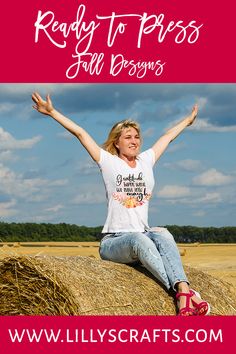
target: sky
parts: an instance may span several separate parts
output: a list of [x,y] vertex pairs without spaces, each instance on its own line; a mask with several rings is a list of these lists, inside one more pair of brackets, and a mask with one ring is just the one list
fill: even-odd
[[149,220],[150,226],[170,225],[221,226],[236,226],[236,166],[235,162],[236,140],[236,85],[223,84],[57,84],[1,84],[0,89],[0,221],[10,222],[65,223],[90,226],[104,225],[106,215],[106,204],[104,187],[100,171],[76,138],[70,134],[50,117],[40,114],[32,108],[31,93],[37,90],[43,97],[49,92],[55,108],[87,130],[99,145],[104,142],[113,124],[126,118],[136,119],[141,125],[143,138],[142,151],[152,146],[165,131],[190,113],[193,105],[198,102],[199,112],[196,122],[185,130],[169,147],[155,166],[154,172],[156,183],[150,203]]

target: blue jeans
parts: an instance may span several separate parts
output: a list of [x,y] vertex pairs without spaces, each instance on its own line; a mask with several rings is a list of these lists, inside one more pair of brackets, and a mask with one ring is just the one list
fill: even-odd
[[173,288],[175,291],[175,285],[180,282],[188,282],[187,278],[184,271],[178,248],[171,233],[165,228],[155,228],[159,231],[133,232],[120,232],[106,235],[101,241],[99,252],[102,259],[119,263],[130,264],[140,261],[143,266],[149,271],[168,289]]

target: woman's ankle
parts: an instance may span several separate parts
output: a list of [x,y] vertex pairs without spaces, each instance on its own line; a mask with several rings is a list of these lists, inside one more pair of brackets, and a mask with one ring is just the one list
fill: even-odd
[[184,282],[180,282],[176,284],[176,286],[177,292],[188,293],[190,292],[190,289],[188,283]]

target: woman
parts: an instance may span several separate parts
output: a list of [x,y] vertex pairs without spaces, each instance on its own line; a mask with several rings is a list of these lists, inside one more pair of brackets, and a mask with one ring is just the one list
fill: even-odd
[[208,303],[201,300],[200,295],[189,287],[189,282],[184,272],[178,249],[172,235],[164,228],[149,228],[148,223],[148,205],[154,185],[153,166],[169,145],[185,128],[193,123],[197,116],[198,106],[194,106],[191,114],[161,136],[150,149],[140,153],[141,141],[140,129],[137,122],[129,120],[119,122],[113,126],[107,140],[101,148],[84,129],[54,109],[49,94],[44,101],[38,93],[33,93],[32,98],[35,103],[33,107],[39,112],[48,115],[54,119],[70,132],[77,137],[93,159],[99,165],[104,181],[108,203],[108,215],[102,232],[104,236],[101,241],[100,250],[100,255],[102,259],[128,264],[139,261],[168,289],[173,288],[176,292],[176,296],[180,315],[186,316],[197,315],[205,315],[209,313],[210,307]]

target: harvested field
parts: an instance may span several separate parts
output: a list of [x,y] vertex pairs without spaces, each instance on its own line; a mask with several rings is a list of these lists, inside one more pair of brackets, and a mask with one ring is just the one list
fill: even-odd
[[[134,268],[126,265],[117,264],[107,261],[103,261],[90,257],[55,257],[50,256],[28,257],[7,257],[0,261],[0,315],[176,315],[175,303],[171,294],[167,293],[153,277],[141,267]],[[186,272],[191,282],[193,288],[199,290],[204,298],[211,303],[212,315],[236,315],[236,307],[235,288],[229,284],[219,280],[198,270],[186,267]]]
[[[201,270],[222,280],[224,280],[236,286],[236,244],[180,244],[179,247],[184,265],[190,266]],[[91,256],[99,259],[99,254],[98,252],[99,242],[47,242],[43,243],[37,242],[34,243],[30,242],[18,244],[14,243],[0,243],[0,259],[10,255],[42,255],[65,256]]]
[[232,284],[236,287],[236,244],[201,244],[197,246],[189,245],[179,245],[180,249],[186,249],[186,253],[182,260],[185,265],[193,267],[203,271],[216,277],[220,279],[228,282]]

